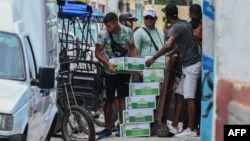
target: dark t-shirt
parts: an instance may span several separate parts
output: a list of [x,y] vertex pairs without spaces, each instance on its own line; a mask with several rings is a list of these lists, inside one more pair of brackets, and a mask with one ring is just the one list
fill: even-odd
[[176,42],[178,47],[180,47],[180,57],[183,68],[184,67],[194,64],[202,60],[199,54],[198,45],[193,34],[193,30],[191,26],[187,21],[179,20],[175,22],[174,22],[169,32],[169,36],[172,36],[176,38]]

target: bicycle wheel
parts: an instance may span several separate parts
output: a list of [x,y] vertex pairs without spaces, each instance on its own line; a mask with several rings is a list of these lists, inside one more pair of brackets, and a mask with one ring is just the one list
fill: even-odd
[[[72,106],[71,106],[69,111],[69,109],[65,112],[63,116],[62,129],[62,134],[65,141],[84,141],[82,140],[90,141],[94,141],[95,139],[95,129],[92,121],[90,117],[88,112],[83,108],[78,106]],[[71,109],[71,113],[70,111]]]

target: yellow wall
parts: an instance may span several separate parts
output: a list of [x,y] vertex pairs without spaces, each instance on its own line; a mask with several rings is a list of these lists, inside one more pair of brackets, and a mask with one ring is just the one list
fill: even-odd
[[[166,6],[164,5],[154,5],[154,9],[156,10],[158,18],[156,25],[158,27],[163,29],[164,25],[164,23],[163,18],[165,17],[165,13],[160,10]],[[178,14],[179,12],[178,16],[180,19],[184,19],[184,20],[188,19],[189,15],[188,8],[189,10],[189,6],[177,6],[178,8]],[[150,8],[152,8],[152,5],[145,5],[145,9]],[[130,5],[132,10],[134,10],[135,6],[131,3],[131,5]]]

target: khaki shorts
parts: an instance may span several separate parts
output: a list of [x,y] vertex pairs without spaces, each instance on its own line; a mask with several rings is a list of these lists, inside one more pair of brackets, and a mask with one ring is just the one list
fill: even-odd
[[197,62],[197,63],[186,67],[182,69],[183,73],[183,74],[180,81],[179,82],[177,87],[175,91],[175,92],[184,96],[184,99],[195,98],[195,95],[197,87],[197,83],[199,76],[200,78],[201,72],[201,62]]

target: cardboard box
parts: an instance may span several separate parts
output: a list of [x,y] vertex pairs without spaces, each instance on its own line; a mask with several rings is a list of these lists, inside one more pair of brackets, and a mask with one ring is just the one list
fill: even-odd
[[[166,57],[164,56],[160,56],[160,57],[156,59],[154,63],[149,67],[146,67],[146,65],[145,65],[145,69],[165,69],[166,67]],[[145,61],[150,58],[153,56],[145,56]]]
[[121,128],[120,133],[121,137],[131,137],[146,136],[151,136],[151,132],[150,123],[139,123],[137,124],[120,124],[120,130]]
[[145,63],[145,59],[143,58],[126,57],[115,57],[117,58],[113,58],[109,59],[109,63],[110,62],[117,65],[115,68],[115,72],[131,74],[132,73],[139,72],[143,71]]
[[158,82],[151,82],[147,83],[130,83],[129,86],[129,90],[130,96],[134,96],[149,95],[155,95],[155,96],[160,94],[160,83]]
[[115,68],[116,73],[117,72],[125,70],[124,69],[124,57],[119,57],[115,58],[109,59],[109,63],[110,62],[117,65]]
[[143,72],[143,82],[163,82],[164,74],[164,69],[144,69]]
[[144,70],[145,62],[145,58],[141,58],[129,57],[124,57],[124,70],[133,71],[142,71]]
[[126,97],[125,100],[126,110],[135,109],[155,109],[156,107],[156,97],[153,95],[154,96],[150,95],[152,96],[148,95],[150,96],[140,96]]
[[153,122],[154,120],[154,110],[152,109],[134,109],[130,110],[123,110],[123,123],[127,124],[128,123],[146,123]]

